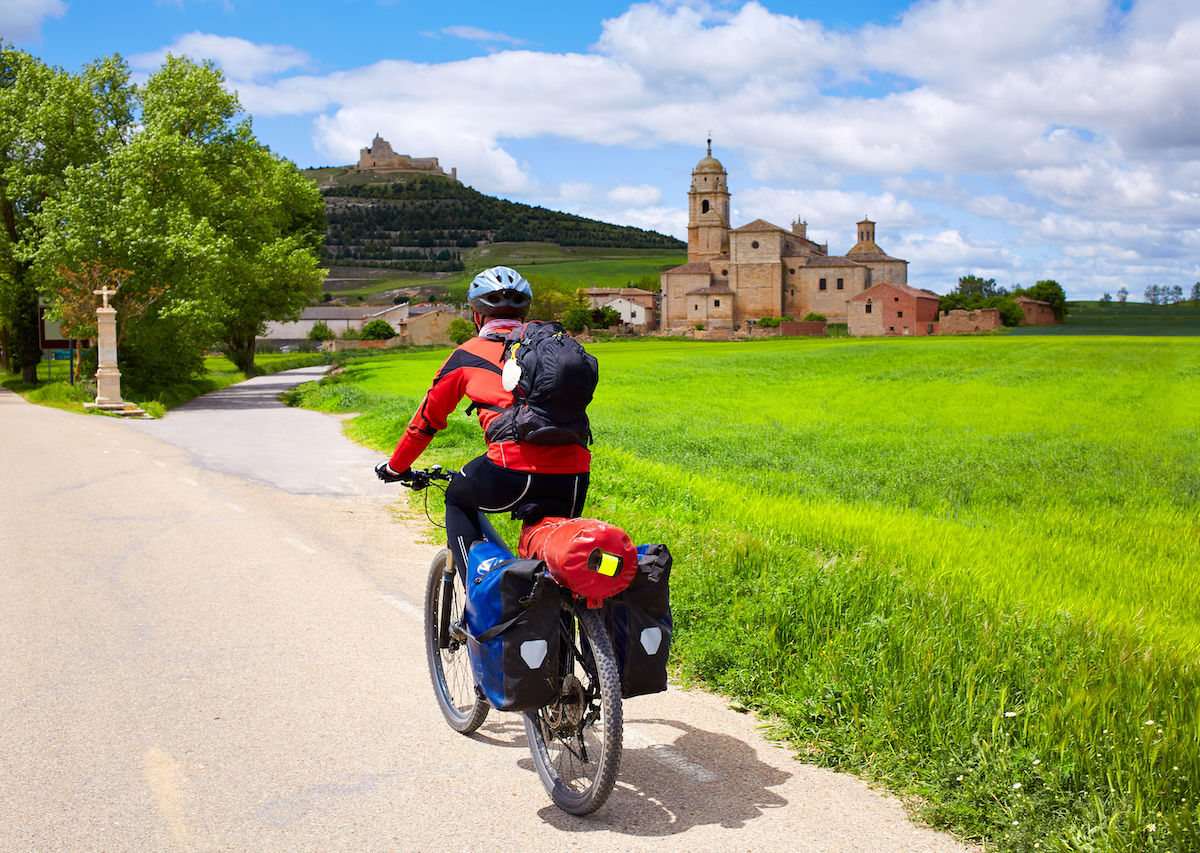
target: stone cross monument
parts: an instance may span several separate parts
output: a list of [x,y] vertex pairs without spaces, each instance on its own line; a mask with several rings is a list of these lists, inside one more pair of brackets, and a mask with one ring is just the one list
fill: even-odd
[[111,288],[106,284],[93,293],[102,296],[103,304],[96,309],[98,337],[98,369],[96,375],[97,386],[96,405],[102,407],[124,407],[120,389],[120,373],[117,366],[116,309],[108,304],[109,297],[117,292],[116,288]]

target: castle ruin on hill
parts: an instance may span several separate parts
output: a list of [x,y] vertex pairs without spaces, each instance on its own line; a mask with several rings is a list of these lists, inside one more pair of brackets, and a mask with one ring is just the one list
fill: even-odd
[[457,168],[452,168],[448,174],[441,167],[437,157],[416,158],[408,155],[395,153],[389,142],[377,134],[369,147],[360,149],[360,159],[354,170],[358,172],[371,172],[380,173],[407,172],[437,175],[457,181]]

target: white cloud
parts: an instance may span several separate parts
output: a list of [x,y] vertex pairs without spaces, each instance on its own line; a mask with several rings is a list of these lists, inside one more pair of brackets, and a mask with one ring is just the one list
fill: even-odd
[[[606,176],[587,169],[574,176],[547,177],[532,151],[540,141],[623,147],[632,153],[681,143],[698,147],[710,129],[729,174],[738,224],[760,217],[787,227],[795,217],[807,218],[811,234],[844,252],[864,212],[880,223],[880,244],[891,254],[909,259],[915,279],[968,267],[1036,278],[1035,264],[1057,269],[1069,293],[1084,293],[1128,263],[1132,275],[1142,274],[1152,253],[1162,257],[1200,237],[1200,61],[1200,10],[1192,0],[1134,0],[1126,13],[1110,0],[922,0],[890,24],[834,32],[813,20],[772,12],[760,1],[734,6],[667,1],[637,4],[603,23],[595,46],[587,54],[507,49],[463,61],[429,63],[388,60],[325,75],[295,74],[308,65],[307,55],[289,48],[193,34],[186,44],[222,63],[251,114],[312,116],[314,146],[332,162],[351,162],[377,131],[407,154],[435,155],[484,192],[523,195],[535,203],[559,203],[581,213],[604,193],[603,214],[680,236],[686,223],[684,181],[672,175],[622,170],[622,185],[603,191]],[[504,33],[457,26],[442,34],[503,46],[520,43]]]
[[40,38],[41,24],[46,17],[60,18],[67,12],[67,4],[61,0],[5,0],[0,5],[0,30],[6,39],[12,41],[22,41]]
[[440,31],[444,34],[463,39],[488,44],[508,44],[516,46],[525,45],[525,40],[500,32],[491,31],[472,26],[457,25],[444,28]]
[[156,51],[133,55],[129,61],[132,68],[151,71],[163,63],[168,53],[178,56],[187,56],[197,61],[211,59],[221,67],[229,80],[234,82],[258,80],[263,77],[276,76],[289,71],[308,68],[311,64],[311,57],[303,51],[284,45],[258,44],[240,38],[193,32],[178,38],[171,46]]
[[636,186],[628,185],[619,186],[612,189],[607,193],[608,200],[616,204],[637,207],[646,207],[658,204],[661,200],[662,194],[660,188],[645,184],[641,184]]

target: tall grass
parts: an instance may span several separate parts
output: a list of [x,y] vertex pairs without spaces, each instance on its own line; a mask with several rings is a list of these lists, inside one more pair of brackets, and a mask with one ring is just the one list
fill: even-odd
[[[991,337],[941,340],[766,341],[739,345],[652,341],[596,346],[603,381],[591,411],[597,440],[588,512],[622,523],[638,541],[667,541],[678,558],[673,595],[683,670],[779,718],[784,733],[812,760],[858,772],[923,799],[927,819],[1010,850],[1200,850],[1200,674],[1200,595],[1195,584],[1200,536],[1200,341],[1185,339]],[[358,440],[390,450],[444,354],[429,353],[353,366],[340,383],[308,391],[314,403],[366,412],[350,424]],[[482,449],[477,427],[458,417],[428,457],[456,465]]]

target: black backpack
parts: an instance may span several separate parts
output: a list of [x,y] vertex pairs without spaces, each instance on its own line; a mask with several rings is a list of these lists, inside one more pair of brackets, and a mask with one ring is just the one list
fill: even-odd
[[530,321],[512,330],[506,338],[501,363],[505,385],[513,393],[514,403],[490,423],[486,432],[487,441],[517,441],[550,445],[586,444],[592,439],[585,407],[591,402],[598,380],[598,362],[557,322]]

